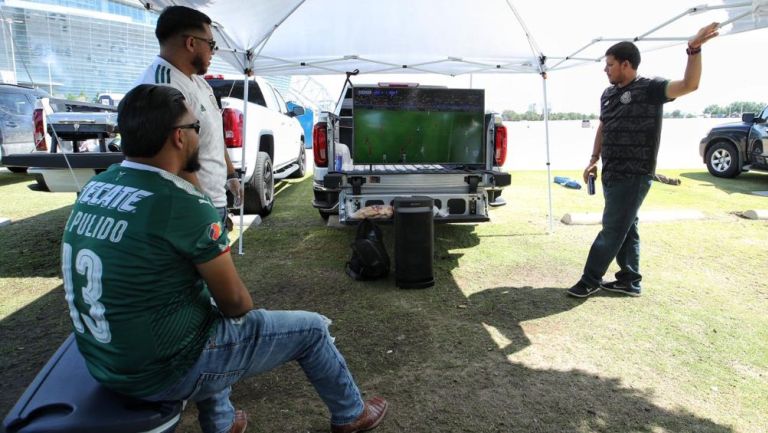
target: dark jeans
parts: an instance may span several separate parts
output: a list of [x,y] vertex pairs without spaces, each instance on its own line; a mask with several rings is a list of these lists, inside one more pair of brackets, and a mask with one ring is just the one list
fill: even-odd
[[621,270],[615,274],[617,280],[631,285],[639,290],[642,277],[639,271],[640,239],[638,231],[638,222],[637,213],[650,188],[652,181],[652,175],[639,175],[627,179],[602,181],[605,204],[602,221],[603,228],[597,236],[591,247],[584,270],[581,281],[591,287],[598,287],[611,262],[615,259]]

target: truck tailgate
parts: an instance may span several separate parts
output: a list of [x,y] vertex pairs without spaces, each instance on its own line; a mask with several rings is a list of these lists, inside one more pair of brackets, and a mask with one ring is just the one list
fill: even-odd
[[50,168],[78,168],[105,169],[113,164],[122,162],[124,158],[123,152],[90,153],[82,152],[67,154],[69,165],[63,153],[40,153],[18,154],[8,155],[3,157],[3,164],[10,166]]

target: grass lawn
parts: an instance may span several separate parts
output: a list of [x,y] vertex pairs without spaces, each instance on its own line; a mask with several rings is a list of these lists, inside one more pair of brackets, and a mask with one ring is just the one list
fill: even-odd
[[[665,170],[664,175],[683,179],[680,187],[655,183],[642,210],[696,209],[705,212],[706,220],[641,223],[644,296],[632,299],[602,292],[584,301],[566,297],[564,291],[579,279],[586,255],[600,226],[566,226],[557,221],[567,212],[602,212],[601,190],[594,196],[552,184],[555,230],[548,234],[546,172],[513,172],[512,185],[504,193],[508,206],[492,210],[492,222],[479,225],[440,225],[435,227],[435,287],[422,290],[397,290],[393,276],[376,282],[354,282],[343,271],[355,229],[328,229],[311,205],[311,178],[283,184],[272,215],[244,234],[245,255],[234,259],[259,308],[315,310],[333,319],[332,333],[365,395],[384,395],[390,402],[390,413],[376,432],[768,432],[768,222],[741,219],[733,213],[753,209],[768,209],[768,199],[748,192],[768,189],[768,175],[747,173],[733,180],[714,179],[705,172]],[[75,195],[30,192],[28,177],[0,172],[0,215],[16,221],[0,229],[0,378],[5,390],[0,397],[0,412],[5,414],[71,328],[59,275],[59,237]],[[327,432],[328,412],[296,364],[239,383],[233,390],[233,403],[250,414],[250,432]],[[186,409],[178,432],[199,432],[194,405]],[[382,227],[393,260],[394,226]],[[578,172],[552,173],[578,178]]]

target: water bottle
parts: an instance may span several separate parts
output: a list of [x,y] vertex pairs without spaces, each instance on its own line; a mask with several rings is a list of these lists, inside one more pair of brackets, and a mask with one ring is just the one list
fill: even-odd
[[335,156],[334,161],[334,167],[335,171],[341,171],[343,166],[343,157],[341,153],[337,153]]

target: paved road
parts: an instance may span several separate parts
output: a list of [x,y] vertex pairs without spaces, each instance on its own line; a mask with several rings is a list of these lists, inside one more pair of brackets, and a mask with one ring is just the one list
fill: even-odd
[[[706,169],[698,153],[698,144],[712,126],[730,121],[730,119],[664,119],[658,163],[658,169]],[[590,127],[582,127],[582,121],[552,121],[549,128],[550,144],[550,159],[553,170],[566,170],[583,169],[589,161],[597,125],[597,121],[592,121]],[[509,170],[546,170],[546,154],[544,122],[505,122],[509,133],[508,143],[509,147],[507,161],[505,168]]]

